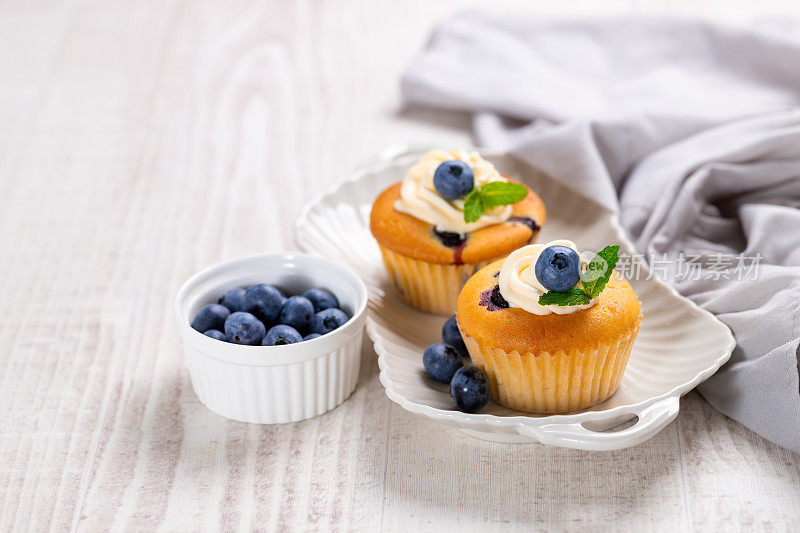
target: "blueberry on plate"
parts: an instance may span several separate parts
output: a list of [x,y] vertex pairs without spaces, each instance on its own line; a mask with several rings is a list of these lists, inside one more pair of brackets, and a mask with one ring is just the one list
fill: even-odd
[[266,332],[265,325],[251,313],[243,312],[235,312],[230,315],[225,322],[224,329],[228,341],[236,344],[249,345],[256,345],[260,344]]
[[317,333],[310,333],[303,338],[303,341],[306,341],[314,339],[322,336],[321,334]]
[[296,343],[304,341],[302,337],[296,329],[287,325],[281,324],[272,327],[263,338],[262,345],[267,346],[283,345]]
[[442,329],[442,339],[445,344],[449,344],[457,350],[461,356],[468,356],[468,351],[458,328],[455,315],[446,321]]
[[218,303],[228,308],[230,312],[235,312],[244,311],[244,300],[245,290],[241,288],[235,288],[228,291],[219,299]]
[[320,311],[313,316],[310,323],[310,331],[313,333],[319,333],[321,336],[336,329],[346,323],[348,319],[347,315],[339,309],[333,308]]
[[203,307],[196,315],[191,323],[191,327],[201,333],[213,329],[219,330],[223,329],[226,320],[231,312],[224,306],[217,304],[210,304]]
[[473,171],[467,163],[457,160],[452,160],[441,163],[434,172],[433,183],[436,190],[441,196],[449,200],[455,200],[465,197],[474,187],[474,180]]
[[450,384],[450,394],[456,403],[457,408],[461,411],[469,413],[475,412],[481,409],[488,403],[490,396],[490,387],[488,378],[482,370],[472,365],[469,365],[457,370],[454,375]]
[[554,245],[546,248],[542,251],[535,265],[535,274],[540,283],[549,291],[564,292],[576,285],[580,279],[581,264],[579,255],[576,251],[568,247],[560,245]]
[[423,365],[428,376],[437,381],[444,383],[450,383],[457,370],[463,366],[463,361],[455,348],[449,344],[441,343],[436,343],[429,346],[425,351],[423,355]]
[[291,296],[285,302],[281,308],[279,318],[280,323],[291,326],[297,330],[302,331],[306,330],[314,313],[314,308],[312,303],[306,298],[302,296]]
[[204,332],[202,333],[205,335],[214,339],[222,341],[227,341],[227,338],[225,334],[221,331],[215,329],[211,329]]
[[279,315],[284,299],[279,290],[270,285],[264,284],[258,284],[252,286],[245,291],[244,298],[244,310],[253,315],[264,323],[270,323],[276,321]]
[[309,300],[313,305],[315,313],[326,309],[339,307],[339,302],[335,295],[328,291],[323,289],[310,289],[302,295]]

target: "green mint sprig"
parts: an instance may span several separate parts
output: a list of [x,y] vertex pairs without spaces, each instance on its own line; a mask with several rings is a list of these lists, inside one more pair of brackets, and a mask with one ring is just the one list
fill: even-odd
[[495,182],[490,182],[480,187],[475,187],[467,196],[464,203],[464,218],[465,222],[469,223],[477,221],[485,211],[491,210],[499,206],[513,204],[519,202],[527,196],[527,188],[523,185],[515,183],[497,181]]
[[590,262],[587,266],[581,277],[584,292],[591,298],[596,298],[602,292],[609,280],[612,272],[618,262],[620,245],[615,245],[611,246],[607,246],[598,253]]
[[556,305],[561,306],[584,305],[590,302],[590,298],[582,289],[577,286],[574,286],[563,292],[548,291],[540,296],[538,302],[541,305]]
[[584,305],[590,303],[591,299],[597,298],[608,282],[619,259],[619,245],[607,246],[595,255],[581,275],[581,288],[577,285],[564,292],[549,291],[541,295],[538,301],[539,305],[554,305],[561,306]]

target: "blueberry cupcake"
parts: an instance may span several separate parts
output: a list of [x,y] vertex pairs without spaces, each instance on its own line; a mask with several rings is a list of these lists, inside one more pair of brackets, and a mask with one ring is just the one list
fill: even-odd
[[474,364],[485,371],[489,379],[493,399],[508,408],[534,413],[566,413],[586,408],[605,400],[615,392],[621,380],[642,319],[639,301],[629,283],[614,271],[619,246],[610,246],[581,260],[574,243],[563,240],[526,246],[483,268],[468,281],[458,297],[457,322]]
[[500,174],[491,162],[484,159],[476,152],[454,151],[430,151],[409,169],[404,179],[383,191],[374,202],[370,218],[370,229],[379,245],[388,275],[400,296],[411,306],[426,312],[449,315],[454,312],[459,291],[468,278],[483,266],[496,259],[504,257],[521,246],[534,242],[545,219],[545,208],[540,198],[526,186]]

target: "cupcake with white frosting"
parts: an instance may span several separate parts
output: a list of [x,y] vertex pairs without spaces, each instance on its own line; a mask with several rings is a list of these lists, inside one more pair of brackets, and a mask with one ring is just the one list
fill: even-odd
[[382,192],[374,203],[370,218],[370,228],[380,247],[386,269],[396,290],[407,303],[420,310],[440,314],[453,314],[459,291],[468,278],[482,266],[534,241],[545,219],[545,210],[541,199],[527,187],[499,173],[493,164],[476,153],[464,150],[442,151],[427,152],[408,171],[402,181],[394,184]]
[[614,271],[619,246],[608,246],[596,254],[579,254],[575,243],[565,240],[522,247],[503,259],[489,264],[474,275],[460,292],[457,305],[457,322],[474,364],[483,369],[490,379],[493,400],[510,408],[533,413],[565,413],[587,408],[605,400],[615,392],[622,378],[642,318],[639,301],[629,283]]

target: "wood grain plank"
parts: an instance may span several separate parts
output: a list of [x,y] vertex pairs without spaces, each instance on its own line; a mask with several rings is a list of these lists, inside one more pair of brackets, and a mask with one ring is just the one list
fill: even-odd
[[600,528],[623,531],[651,530],[674,531],[683,529],[686,523],[679,453],[675,445],[676,431],[674,424],[640,447],[611,453],[586,452],[535,445],[510,446],[471,439],[455,430],[426,424],[424,431],[420,431],[418,418],[396,409],[393,413],[393,446],[389,454],[387,501],[393,501],[393,505],[387,506],[383,524],[402,524],[399,530],[436,530],[445,526],[471,531],[490,526],[493,530],[510,531],[531,527],[538,530],[591,530]]
[[798,456],[774,445],[730,419],[720,414],[693,392],[682,404],[680,421],[681,435],[681,453],[684,465],[687,498],[692,526],[697,529],[718,528],[725,524],[734,525],[754,531],[786,530],[796,529],[800,523],[800,462]]

